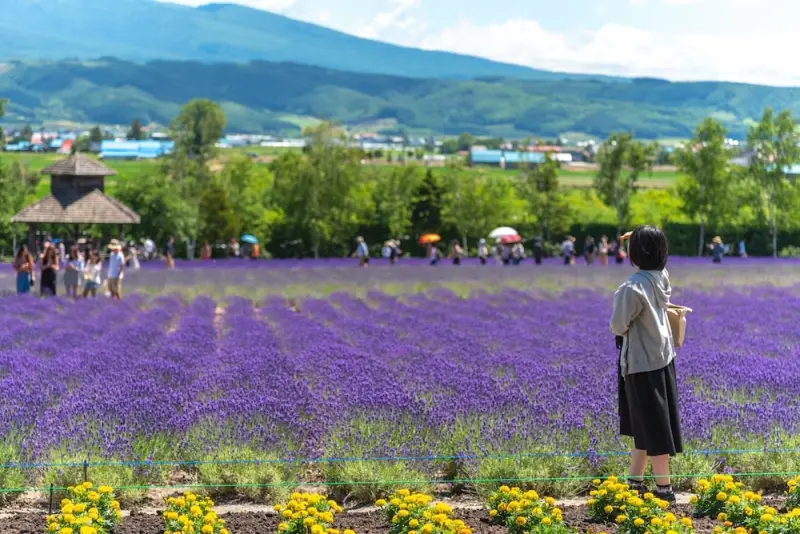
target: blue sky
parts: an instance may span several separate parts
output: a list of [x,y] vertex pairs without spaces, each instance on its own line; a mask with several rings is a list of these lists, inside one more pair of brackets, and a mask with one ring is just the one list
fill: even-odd
[[[327,26],[357,35],[420,48],[458,52],[539,68],[562,71],[660,77],[676,80],[725,80],[782,85],[800,85],[800,64],[793,53],[800,43],[795,36],[800,14],[800,3],[793,0],[565,0],[561,1],[523,0],[227,0]],[[204,4],[207,0],[170,0],[187,5]]]

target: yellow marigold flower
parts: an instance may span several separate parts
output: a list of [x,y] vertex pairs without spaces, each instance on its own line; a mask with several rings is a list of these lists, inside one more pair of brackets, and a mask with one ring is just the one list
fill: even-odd
[[774,518],[774,516],[773,515],[769,513],[766,513],[761,515],[760,520],[763,522],[771,522]]
[[596,499],[595,499],[589,498],[591,499],[588,499],[587,503],[589,506],[593,505],[597,502]]
[[524,526],[527,522],[527,518],[523,516],[518,516],[515,520],[516,525],[520,526]]
[[645,524],[645,523],[644,519],[640,518],[636,518],[634,521],[634,525],[638,527],[644,526]]
[[719,501],[724,502],[728,499],[728,495],[724,492],[718,492],[716,498]]
[[593,497],[598,496],[599,492],[598,490],[591,490],[589,493],[590,496]]
[[63,527],[59,532],[59,534],[73,534],[73,529],[69,527]]
[[553,504],[554,506],[556,502],[554,498],[550,497],[546,497],[545,499],[545,503],[552,506]]
[[727,520],[728,518],[727,514],[723,512],[718,514],[717,519],[718,521],[723,522]]
[[605,513],[612,513],[614,509],[614,507],[610,505],[606,505],[604,509]]
[[650,524],[657,527],[662,525],[663,523],[662,519],[657,517],[655,517],[651,519],[651,520]]
[[498,514],[498,510],[494,509],[493,509],[489,511],[490,518],[491,517],[496,517]]
[[324,530],[319,524],[312,526],[311,530],[311,534],[322,534]]
[[677,519],[675,515],[671,513],[666,513],[663,518],[666,523],[671,523],[675,521]]
[[400,517],[408,517],[409,515],[409,514],[408,510],[400,510],[397,515]]
[[303,520],[303,522],[304,526],[309,527],[313,526],[316,522],[315,519],[311,518],[312,517],[308,517]]
[[553,522],[552,521],[549,517],[544,517],[541,522],[542,522],[543,525],[549,525]]
[[597,486],[601,484],[601,480],[599,479],[594,479],[592,482],[593,485]]
[[385,499],[380,499],[376,501],[376,506],[381,507],[387,506],[386,505],[387,503]]
[[53,532],[57,531],[58,529],[59,528],[57,523],[52,523],[48,524],[48,531]]
[[677,534],[677,532],[673,530],[669,530],[665,533],[668,534]]
[[695,504],[698,502],[698,498],[696,495],[692,495],[689,500],[690,504]]
[[201,532],[204,534],[213,534],[214,530],[213,526],[209,525],[205,525],[201,528]]
[[92,489],[93,485],[92,483],[87,481],[83,483],[83,487],[88,490],[88,489]]
[[624,515],[619,515],[615,518],[615,522],[618,524],[622,524],[626,519],[626,516]]
[[510,492],[510,488],[507,486],[504,485],[499,488],[500,493],[501,492],[506,493]]

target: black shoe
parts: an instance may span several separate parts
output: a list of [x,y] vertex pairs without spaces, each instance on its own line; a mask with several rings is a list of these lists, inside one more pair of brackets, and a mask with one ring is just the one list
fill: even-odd
[[674,492],[671,488],[667,490],[663,490],[659,488],[653,491],[654,496],[659,499],[667,502],[670,504],[676,504],[676,497]]
[[628,479],[627,483],[630,489],[638,492],[640,497],[644,495],[644,494],[648,492],[648,489],[644,481],[639,481],[631,479]]

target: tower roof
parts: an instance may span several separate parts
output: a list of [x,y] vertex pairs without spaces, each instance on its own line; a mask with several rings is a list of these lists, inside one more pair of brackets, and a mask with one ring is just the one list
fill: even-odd
[[42,170],[40,174],[55,176],[76,176],[99,177],[112,176],[118,173],[97,160],[81,154],[74,154]]

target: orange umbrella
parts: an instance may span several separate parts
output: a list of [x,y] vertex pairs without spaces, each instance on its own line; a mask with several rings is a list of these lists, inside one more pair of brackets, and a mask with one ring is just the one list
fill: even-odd
[[441,241],[441,237],[437,234],[426,234],[421,236],[418,241],[421,245],[437,243]]

